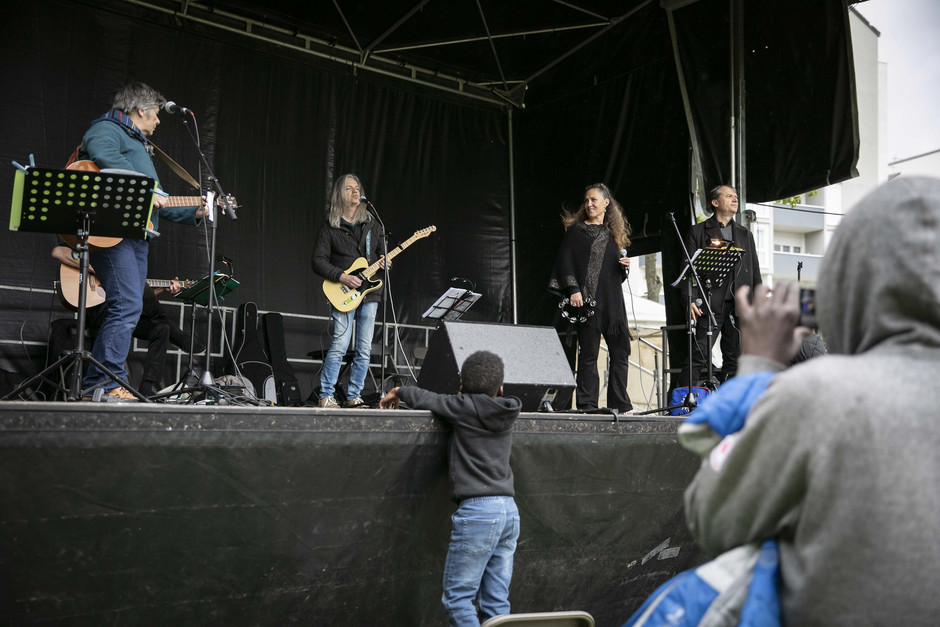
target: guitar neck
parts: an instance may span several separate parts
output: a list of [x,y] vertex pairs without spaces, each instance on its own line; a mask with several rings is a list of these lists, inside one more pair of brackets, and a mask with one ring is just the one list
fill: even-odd
[[168,208],[169,207],[200,207],[203,199],[199,196],[170,196],[166,198]]
[[[175,280],[153,279],[146,279],[146,283],[152,288],[169,288],[174,281]],[[183,290],[190,287],[196,283],[196,281],[186,280],[188,281],[177,281]]]
[[[424,230],[417,232],[388,253],[386,260],[391,261],[396,256],[402,252],[417,240],[427,236],[429,234],[428,229],[424,229]],[[376,261],[363,271],[362,274],[367,278],[371,278],[380,268],[380,261]]]

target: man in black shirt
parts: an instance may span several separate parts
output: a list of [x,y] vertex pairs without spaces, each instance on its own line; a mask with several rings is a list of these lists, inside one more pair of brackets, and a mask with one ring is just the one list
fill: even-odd
[[[708,196],[708,207],[714,212],[711,217],[692,226],[686,238],[686,245],[690,254],[699,249],[710,245],[713,240],[728,242],[744,251],[730,276],[721,287],[711,291],[709,302],[715,316],[716,326],[713,330],[712,341],[720,333],[721,339],[722,364],[718,378],[721,382],[735,374],[741,349],[740,336],[736,320],[734,294],[738,287],[748,286],[753,294],[753,287],[762,283],[753,233],[733,220],[738,210],[738,197],[734,188],[726,185],[721,185],[711,190]],[[712,354],[707,335],[709,321],[705,307],[694,303],[699,293],[686,282],[685,290],[692,289],[691,316],[696,320],[696,341],[692,347],[691,364],[694,385],[699,385],[701,371]],[[689,385],[688,364],[678,380],[678,385]]]

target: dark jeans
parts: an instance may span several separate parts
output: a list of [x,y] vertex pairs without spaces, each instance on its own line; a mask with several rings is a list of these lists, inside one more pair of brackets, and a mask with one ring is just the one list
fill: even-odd
[[[740,333],[738,329],[734,301],[730,300],[721,300],[712,303],[717,326],[713,329],[712,346],[716,337],[720,334],[720,348],[722,355],[722,366],[719,372],[713,373],[720,383],[735,375],[741,350]],[[701,374],[711,356],[711,346],[709,346],[707,333],[709,320],[706,311],[696,322],[696,340],[692,347],[691,370],[695,377],[693,385],[700,385],[704,380]],[[675,387],[687,386],[689,382],[689,368],[687,364],[680,375]]]
[[[127,381],[128,374],[124,366],[130,347],[133,333],[142,312],[142,299],[147,271],[148,242],[144,240],[124,239],[113,247],[92,251],[90,255],[92,265],[107,295],[107,307],[104,319],[93,344],[91,355],[122,380]],[[106,392],[120,385],[91,363],[83,379],[83,388],[88,388],[100,384]]]
[[599,379],[597,364],[601,336],[603,335],[608,347],[610,362],[608,371],[607,406],[621,412],[631,410],[633,406],[627,391],[627,384],[630,348],[630,339],[627,333],[609,337],[594,327],[582,326],[578,331],[579,347],[576,398],[577,407],[584,410],[597,409],[599,394]]

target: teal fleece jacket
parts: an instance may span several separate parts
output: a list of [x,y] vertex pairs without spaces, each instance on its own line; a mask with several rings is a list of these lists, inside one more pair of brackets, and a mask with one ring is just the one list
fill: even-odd
[[[92,160],[102,169],[114,168],[135,171],[155,179],[159,188],[160,183],[150,155],[142,142],[131,134],[131,130],[111,121],[103,121],[92,125],[84,135],[78,158]],[[174,222],[196,225],[195,211],[198,207],[168,207],[154,211],[151,219],[154,230],[159,231],[159,218],[164,218]]]

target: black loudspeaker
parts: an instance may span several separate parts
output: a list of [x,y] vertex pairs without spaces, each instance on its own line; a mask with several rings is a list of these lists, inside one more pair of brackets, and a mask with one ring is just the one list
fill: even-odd
[[555,329],[548,327],[446,321],[433,333],[418,379],[418,386],[434,392],[452,394],[457,392],[460,384],[459,371],[465,359],[477,350],[487,350],[499,356],[504,361],[504,395],[520,397],[523,411],[538,411],[546,401],[560,409],[569,408],[575,381]]

